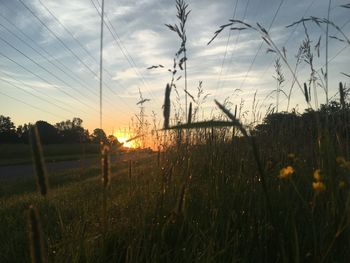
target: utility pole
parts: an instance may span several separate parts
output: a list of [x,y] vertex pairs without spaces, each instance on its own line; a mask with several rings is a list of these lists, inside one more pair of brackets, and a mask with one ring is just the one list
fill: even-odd
[[101,142],[102,140],[102,94],[103,72],[103,38],[104,20],[104,0],[102,0],[101,15],[101,26],[100,45],[100,120],[101,138]]

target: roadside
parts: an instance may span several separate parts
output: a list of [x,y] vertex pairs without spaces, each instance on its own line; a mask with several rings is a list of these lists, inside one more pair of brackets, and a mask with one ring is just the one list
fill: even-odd
[[[85,170],[99,165],[99,158],[95,156],[91,157],[92,156],[74,160],[69,161],[47,162],[46,164],[48,173],[54,173],[61,172],[74,169],[78,169]],[[34,175],[34,168],[32,164],[22,164],[20,165],[14,165],[0,166],[0,181],[5,181],[17,179],[22,177],[26,178]],[[149,153],[140,153],[136,152],[130,153],[124,152],[126,153],[112,154],[110,159],[112,164],[119,162],[124,162],[130,160],[136,160],[145,156],[149,155]]]

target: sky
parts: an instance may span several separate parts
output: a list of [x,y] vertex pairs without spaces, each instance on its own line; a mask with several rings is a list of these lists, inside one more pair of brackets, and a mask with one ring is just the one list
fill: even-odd
[[[10,116],[15,125],[43,120],[53,124],[75,117],[83,118],[83,126],[91,131],[99,126],[99,103],[100,15],[101,0],[17,0],[9,1],[1,0],[0,7],[0,114]],[[329,0],[188,0],[189,17],[186,25],[187,41],[187,65],[188,91],[196,97],[198,84],[201,80],[205,95],[209,94],[201,109],[197,119],[207,119],[219,111],[215,107],[214,98],[222,102],[228,97],[232,105],[244,104],[244,121],[251,121],[253,100],[261,105],[259,109],[263,114],[269,106],[276,103],[275,93],[276,85],[274,66],[276,54],[266,52],[267,46],[256,32],[247,30],[238,32],[224,29],[211,44],[207,45],[217,29],[233,17],[254,25],[258,22],[269,30],[270,36],[279,48],[286,47],[289,64],[294,67],[296,53],[305,36],[303,26],[285,27],[303,17],[315,16],[322,18],[327,17]],[[144,103],[145,116],[151,124],[154,115],[158,124],[162,122],[162,108],[166,84],[171,81],[171,73],[167,70],[173,66],[173,59],[181,43],[176,34],[168,29],[165,24],[177,24],[175,0],[105,0],[105,21],[103,43],[103,129],[109,134],[113,131],[122,130],[136,122],[139,111],[140,91],[143,98],[151,100]],[[349,82],[349,78],[340,73],[350,74],[350,45],[330,38],[329,43],[329,93],[331,97],[337,93],[339,81]],[[348,4],[348,0],[331,0],[330,18],[350,39],[350,10],[339,6]],[[314,61],[315,69],[320,71],[325,64],[325,27],[306,24],[313,47],[322,34],[320,58],[315,54]],[[295,86],[292,95],[290,107],[302,112],[306,105],[302,92]],[[307,82],[310,76],[310,67],[303,62],[299,67],[297,76],[300,83]],[[282,89],[288,94],[293,78],[285,64],[281,63],[285,80]],[[176,82],[182,107],[184,107],[184,72],[179,69],[177,76],[183,77]],[[324,89],[317,87],[318,103],[325,103]],[[280,95],[279,110],[286,110],[287,100],[284,95]],[[334,28],[330,26],[329,35],[344,38]],[[165,67],[150,70],[146,68],[160,64]],[[176,95],[174,90],[171,95],[172,102],[176,105]]]

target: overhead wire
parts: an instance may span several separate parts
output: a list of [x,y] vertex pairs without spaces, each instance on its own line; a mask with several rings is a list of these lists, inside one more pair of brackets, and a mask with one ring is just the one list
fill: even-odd
[[[4,54],[0,51],[0,55],[4,57],[8,60],[15,64],[24,70],[28,72],[44,82],[50,86],[54,88],[65,95],[78,102],[81,103],[81,101],[65,91],[66,90],[62,90],[62,89],[39,75],[31,70],[25,67],[16,61],[12,59],[6,55]],[[84,111],[82,112],[86,113],[88,112]],[[83,105],[85,104],[83,103],[82,103]],[[80,110],[82,111],[81,108]]]
[[[238,42],[240,37],[241,31],[239,31],[236,37],[234,45],[231,52],[230,63],[229,61],[227,72],[226,70],[226,74],[224,74],[224,76],[227,75],[230,68],[230,64],[231,64],[233,60],[233,56],[234,54],[235,48]],[[249,3],[250,3],[250,0],[247,0],[244,10],[244,11],[242,19],[243,23],[245,20],[247,15]],[[214,97],[216,97],[218,90],[221,87],[218,85],[215,90],[215,93]],[[224,83],[221,85],[224,86],[225,84],[225,80]]]
[[[264,43],[263,39],[249,67],[248,70],[245,75],[243,80],[240,85],[240,89],[242,88],[247,78],[255,63],[257,57],[261,50]],[[276,10],[272,20],[268,28],[267,32],[269,32],[276,19],[279,12],[285,0],[281,0],[281,1],[277,9]]]
[[[231,27],[228,34],[228,37],[226,43],[225,51],[224,56],[222,61],[219,75],[217,83],[217,87],[219,87],[221,80],[223,69],[225,63],[226,55],[227,57],[228,46],[230,42],[230,37],[231,39],[232,32]],[[239,2],[239,0],[236,0],[234,7],[233,16],[232,14],[232,19],[234,19],[236,14],[237,7]]]
[[[56,38],[62,46],[68,50],[83,66],[97,78],[99,78],[98,74],[93,71],[74,51],[69,47],[67,45],[62,39],[46,25],[30,7],[23,2],[23,0],[18,0],[41,24]],[[103,82],[104,86],[111,91],[114,95],[118,96],[123,103],[128,107],[130,107],[125,101],[122,97],[119,96],[115,91],[111,89],[107,83]]]
[[[49,70],[45,67],[43,66],[34,59],[27,55],[23,52],[10,43],[6,40],[0,36],[0,40],[7,44],[10,47],[15,50],[38,67],[45,71],[47,73],[52,76],[56,79],[61,82],[68,87],[70,87],[80,96],[82,96],[87,99],[91,100],[91,98],[87,97],[85,94],[78,90],[73,86],[69,84],[64,80],[56,74]],[[89,105],[82,103],[86,106],[90,107]]]
[[[154,100],[157,100],[162,103],[159,99],[160,98],[156,98],[152,91],[150,89],[146,81],[140,72],[138,71],[137,66],[133,58],[130,54],[127,49],[122,43],[122,41],[120,37],[112,23],[111,23],[107,13],[106,12],[105,17],[106,19],[104,20],[108,22],[108,24],[105,22],[106,27],[111,34],[116,44],[120,50],[130,66],[148,91],[148,92]],[[90,0],[100,17],[101,15],[93,0]],[[98,0],[97,1],[97,2],[100,7],[100,4]]]
[[[67,112],[75,114],[76,113],[59,105],[58,104],[48,100],[45,98],[39,96],[17,85],[3,78],[0,78],[0,80],[14,87],[19,90],[37,98],[51,105],[53,105]],[[15,79],[5,72],[0,70],[0,72],[8,78],[13,79],[11,80],[16,81]],[[23,86],[24,82],[20,81],[19,81]],[[31,87],[31,89],[36,91],[37,90]],[[46,94],[45,97],[51,97]],[[30,85],[25,85],[28,86]]]
[[[6,40],[4,39],[0,36],[0,40],[2,41],[15,50],[26,58],[33,63],[38,67],[45,71],[47,73],[63,83],[65,85],[69,87],[70,85],[65,81],[54,73],[44,67],[37,62],[32,58],[27,55],[14,46]],[[70,97],[74,98],[76,101],[85,106],[91,109],[97,111],[88,104],[74,96],[70,95]],[[89,99],[84,93],[84,95],[78,90],[72,86],[71,88],[73,89],[79,94],[87,99]]]
[[37,110],[41,112],[44,112],[50,115],[60,118],[65,118],[61,116],[46,110],[33,105],[17,98],[11,96],[0,91],[0,94],[9,98],[11,98],[11,99],[26,105]]
[[[27,38],[33,43],[41,50],[43,51],[43,53],[38,50],[22,38],[18,36],[18,34],[13,33],[9,28],[4,25],[0,23],[1,28],[2,27],[9,33],[14,37],[19,40],[25,45],[27,46],[42,58],[66,75],[70,77],[70,79],[75,81],[88,90],[93,94],[98,97],[97,91],[92,89],[80,76],[77,76],[71,73],[71,71],[68,67],[58,60],[48,51],[44,48],[39,45],[27,34],[20,28],[13,23],[6,17],[4,16],[0,13],[0,16],[7,22],[14,27],[23,35]],[[108,99],[104,98],[107,103],[119,111],[120,109],[116,108],[114,104]]]

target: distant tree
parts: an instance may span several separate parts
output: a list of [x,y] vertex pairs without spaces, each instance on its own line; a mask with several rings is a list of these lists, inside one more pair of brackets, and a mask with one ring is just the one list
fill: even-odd
[[77,142],[75,143],[84,142],[88,142],[89,140],[89,136],[88,131],[84,129],[81,125],[82,125],[83,120],[79,118],[73,118],[73,120],[67,120],[56,124],[55,126],[62,141],[68,143]]
[[19,139],[16,132],[16,128],[10,117],[5,117],[7,116],[0,115],[0,142],[9,142],[7,143],[19,142]]
[[98,128],[96,128],[93,132],[91,136],[91,138],[92,142],[97,143],[99,143],[102,139],[102,142],[107,143],[108,141],[107,137],[105,133],[102,129]]
[[32,124],[28,123],[29,124],[20,125],[17,127],[16,132],[17,135],[21,143],[28,143],[29,141],[29,130]]
[[40,135],[41,142],[44,144],[56,143],[60,142],[60,139],[57,128],[50,124],[44,121],[37,121],[36,124],[37,127]]
[[110,145],[117,146],[121,146],[121,144],[118,140],[117,137],[116,137],[113,135],[109,135],[108,137],[108,141]]

